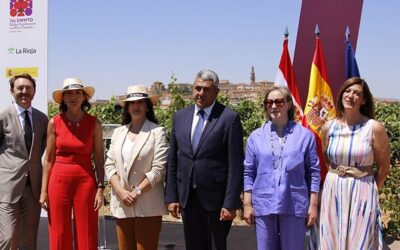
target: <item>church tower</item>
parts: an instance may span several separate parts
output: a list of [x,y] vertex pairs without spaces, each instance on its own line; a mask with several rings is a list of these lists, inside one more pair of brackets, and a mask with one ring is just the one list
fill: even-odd
[[251,71],[250,84],[255,85],[256,81],[255,78],[255,74],[254,67],[253,65]]

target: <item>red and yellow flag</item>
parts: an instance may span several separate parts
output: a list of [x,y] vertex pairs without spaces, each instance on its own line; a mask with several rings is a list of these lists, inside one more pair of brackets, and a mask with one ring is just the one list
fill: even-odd
[[275,81],[275,86],[283,86],[288,88],[292,94],[293,104],[295,108],[295,121],[301,123],[303,119],[303,111],[301,107],[301,101],[300,96],[294,74],[294,72],[289,52],[288,47],[288,38],[284,38],[283,49],[280,62],[279,67]]
[[335,116],[335,107],[331,90],[329,85],[328,80],[324,57],[321,45],[320,39],[317,35],[316,40],[316,44],[310,76],[308,97],[305,106],[303,124],[308,127],[314,132],[318,146],[318,151],[321,167],[321,178],[323,181],[328,170],[323,157],[321,138],[321,127],[325,122],[334,118]]

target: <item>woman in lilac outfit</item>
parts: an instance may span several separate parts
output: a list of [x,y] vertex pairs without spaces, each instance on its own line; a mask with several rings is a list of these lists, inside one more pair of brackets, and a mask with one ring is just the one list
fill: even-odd
[[294,109],[291,94],[287,88],[275,87],[266,92],[264,100],[264,107],[267,120],[263,126],[252,132],[247,142],[244,166],[244,216],[247,223],[256,225],[256,234],[258,249],[303,249],[306,228],[313,225],[317,217],[318,194],[320,186],[320,170],[316,142],[313,135],[309,130],[294,122]]

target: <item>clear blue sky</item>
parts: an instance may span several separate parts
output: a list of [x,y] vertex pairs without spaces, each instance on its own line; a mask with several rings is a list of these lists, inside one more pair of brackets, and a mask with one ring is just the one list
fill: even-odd
[[[178,82],[193,82],[195,74],[201,69],[209,68],[215,70],[222,79],[227,79],[234,83],[249,82],[251,65],[255,67],[257,81],[264,80],[274,81],[282,49],[283,32],[287,24],[290,34],[289,39],[291,56],[293,57],[301,4],[301,0],[248,0],[212,0],[190,1],[179,0],[157,1],[119,1],[70,0],[66,1],[49,1],[49,59],[48,85],[49,97],[53,90],[61,87],[62,80],[67,77],[77,76],[96,88],[95,98],[107,99],[113,95],[124,94],[128,85],[143,84],[150,86],[153,81],[161,81],[167,84],[172,73],[178,78]],[[400,0],[376,1],[364,0],[361,22],[356,55],[361,73],[370,85],[373,93],[376,97],[399,98],[400,68],[398,60],[400,56]]]

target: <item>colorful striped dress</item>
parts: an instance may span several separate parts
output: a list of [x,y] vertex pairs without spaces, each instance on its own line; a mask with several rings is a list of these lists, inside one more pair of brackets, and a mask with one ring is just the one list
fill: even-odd
[[[362,178],[340,177],[336,174],[328,172],[325,181],[321,197],[320,226],[320,250],[331,249],[339,250],[352,249],[382,249],[382,238],[381,215],[378,190],[373,176],[367,176]],[[352,126],[348,126],[342,125],[335,120],[330,123],[328,132],[329,142],[327,150],[327,154],[329,161],[337,165],[354,166],[369,166],[373,164],[374,160],[372,146],[372,127],[375,121],[371,119],[364,123]]]

